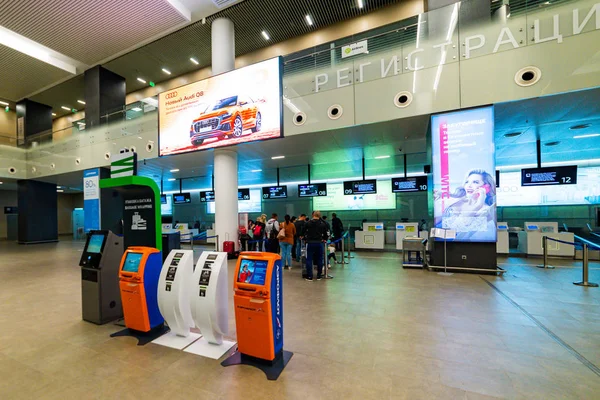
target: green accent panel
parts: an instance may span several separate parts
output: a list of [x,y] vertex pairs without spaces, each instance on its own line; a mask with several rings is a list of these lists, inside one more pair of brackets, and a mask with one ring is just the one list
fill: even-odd
[[132,166],[133,164],[134,156],[133,156],[119,160],[116,160],[111,163],[111,166],[118,166],[125,167]]
[[160,196],[160,190],[155,181],[147,177],[135,176],[129,176],[125,177],[120,177],[116,178],[102,179],[98,182],[101,189],[131,186],[145,186],[150,188],[154,193],[156,226],[156,248],[162,251],[162,226],[161,219]]

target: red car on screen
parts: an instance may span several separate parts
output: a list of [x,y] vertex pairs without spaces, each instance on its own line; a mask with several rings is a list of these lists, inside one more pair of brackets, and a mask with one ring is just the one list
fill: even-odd
[[238,138],[242,136],[244,131],[250,128],[252,132],[260,131],[262,123],[262,117],[256,102],[248,97],[236,95],[222,99],[210,106],[196,119],[192,122],[190,130],[190,137],[191,143],[195,146],[199,146],[207,139],[216,137],[221,139],[234,138]]

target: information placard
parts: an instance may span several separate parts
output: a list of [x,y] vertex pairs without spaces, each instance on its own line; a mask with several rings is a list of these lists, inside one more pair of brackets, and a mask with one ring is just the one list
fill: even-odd
[[238,200],[247,201],[251,199],[250,194],[250,189],[248,188],[244,188],[242,189],[238,189]]
[[214,202],[215,200],[215,195],[214,191],[201,191],[200,194],[200,201],[203,203],[210,202]]
[[175,193],[177,194],[173,194],[173,203],[177,205],[182,204],[187,204],[191,203],[191,197],[190,193]]
[[298,184],[298,197],[310,197],[327,196],[327,183],[319,183],[317,184]]
[[374,178],[370,180],[352,181],[346,181],[342,184],[344,184],[344,195],[365,194],[377,194],[377,182]]
[[564,166],[521,169],[521,185],[526,186],[562,185],[577,185],[577,168],[576,164],[571,166]]
[[408,177],[392,178],[392,191],[396,193],[399,192],[410,192],[427,191],[428,187],[427,176],[419,176],[415,177]]
[[262,190],[263,195],[263,199],[276,199],[287,198],[287,186],[283,186],[263,187]]

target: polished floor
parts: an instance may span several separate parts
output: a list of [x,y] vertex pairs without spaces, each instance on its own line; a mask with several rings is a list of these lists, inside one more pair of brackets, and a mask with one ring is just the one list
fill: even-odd
[[[284,272],[285,348],[296,353],[278,381],[267,381],[262,371],[244,366],[222,368],[219,362],[152,344],[140,348],[132,338],[109,338],[109,334],[121,329],[113,324],[98,326],[81,321],[79,257],[83,244],[66,241],[60,243],[26,247],[0,241],[0,399],[264,399],[489,399],[493,398],[528,399],[600,399],[600,288],[591,289],[574,286],[571,282],[581,277],[580,262],[553,260],[554,270],[535,269],[538,259],[499,259],[507,272],[503,277],[456,274],[444,277],[432,272],[401,269],[400,256],[394,253],[358,253],[348,266],[332,268],[333,280],[309,282],[301,281],[299,268]],[[592,264],[591,281],[600,281],[600,264]],[[232,301],[230,331],[235,336]]]

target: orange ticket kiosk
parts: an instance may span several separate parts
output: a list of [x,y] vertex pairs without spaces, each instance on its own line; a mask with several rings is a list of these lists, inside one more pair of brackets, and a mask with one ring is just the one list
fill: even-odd
[[129,247],[124,254],[121,263],[119,275],[121,297],[126,328],[139,332],[149,332],[157,327],[162,328],[164,324],[164,320],[159,310],[157,297],[158,289],[158,283],[162,266],[161,252],[155,248],[145,247]]
[[283,350],[283,290],[281,257],[275,253],[243,252],[239,256],[234,277],[234,303],[238,348],[238,352],[222,363],[223,366],[243,364],[256,366],[265,372],[269,380],[276,380],[293,354]]

